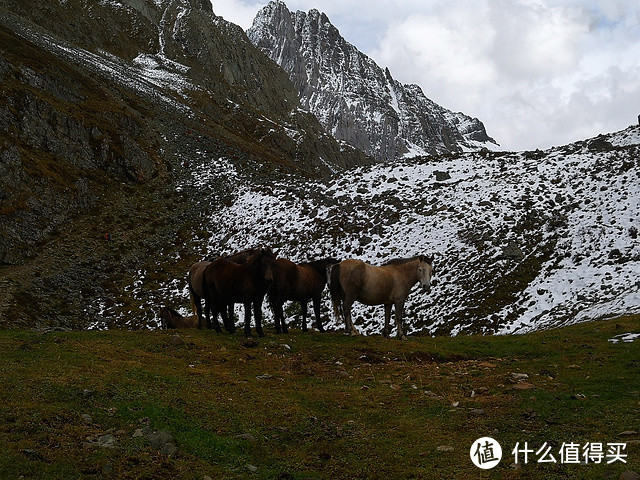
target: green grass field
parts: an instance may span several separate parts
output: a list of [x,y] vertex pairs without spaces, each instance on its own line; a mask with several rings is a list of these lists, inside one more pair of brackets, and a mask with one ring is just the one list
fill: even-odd
[[[614,344],[607,339],[628,332],[640,333],[640,317],[633,316],[520,336],[413,337],[406,341],[376,337],[348,337],[340,333],[275,335],[271,332],[254,347],[245,345],[245,337],[204,331],[179,331],[182,342],[175,342],[176,331],[120,331],[64,332],[0,331],[0,479],[38,478],[201,479],[418,479],[535,478],[616,479],[626,470],[640,471],[640,433],[640,416],[640,341]],[[603,444],[626,443],[625,462],[561,464],[559,452],[562,444]],[[474,467],[468,452],[475,439],[488,435],[502,444],[503,460],[491,471]],[[546,441],[557,463],[539,463],[534,451],[526,464],[514,465],[513,447],[526,443],[537,451]],[[158,451],[139,430],[168,431],[174,438],[178,451],[172,455]],[[98,445],[109,434],[116,440],[109,446]]]

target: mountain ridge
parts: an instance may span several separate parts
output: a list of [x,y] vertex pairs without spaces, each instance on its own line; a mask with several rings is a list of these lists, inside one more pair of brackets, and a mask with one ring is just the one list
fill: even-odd
[[487,135],[484,125],[477,119],[449,111],[428,99],[418,85],[404,85],[394,79],[388,69],[379,67],[373,60],[343,38],[325,14],[317,10],[290,12],[282,0],[271,2],[258,13],[247,33],[252,42],[287,72],[298,90],[302,104],[318,118],[328,133],[375,157],[379,161],[387,161],[412,155],[491,148],[496,149],[497,143]]
[[[372,159],[326,134],[313,115],[303,111],[291,83],[283,71],[250,43],[242,29],[214,15],[207,0],[151,0],[38,2],[34,0],[6,0],[0,7],[0,256],[0,326],[51,324],[86,327],[87,306],[99,300],[113,304],[120,283],[151,261],[150,252],[162,252],[156,263],[174,265],[174,255],[192,256],[205,235],[201,228],[201,191],[175,191],[176,183],[224,156],[239,170],[267,178],[294,171],[303,178],[316,178]],[[232,180],[219,177],[206,197],[227,202]],[[115,242],[110,244],[101,243],[108,231]]]
[[[188,313],[185,277],[191,262],[263,243],[276,248],[280,255],[299,262],[322,256],[355,257],[377,264],[388,258],[435,252],[439,283],[430,296],[410,295],[406,318],[413,334],[514,333],[600,318],[611,313],[637,313],[640,252],[638,236],[640,132],[636,127],[540,152],[454,151],[380,163],[329,136],[315,117],[303,109],[294,86],[280,67],[255,48],[239,27],[228,24],[194,0],[101,2],[69,0],[63,5],[26,0],[4,2],[0,22],[0,327],[157,328],[156,310],[167,304]],[[369,335],[381,331],[381,310],[357,307],[356,326]],[[105,37],[124,38],[133,27],[131,44],[122,45]],[[396,86],[390,73],[382,72],[388,88]],[[162,54],[160,32],[166,32]],[[331,320],[330,328],[343,328]]]

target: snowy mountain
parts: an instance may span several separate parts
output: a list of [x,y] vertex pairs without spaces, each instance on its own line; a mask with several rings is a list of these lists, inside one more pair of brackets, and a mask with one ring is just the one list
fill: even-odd
[[[331,99],[320,85],[329,79],[344,86],[327,115],[341,128],[389,155],[380,163],[329,135],[314,116],[303,109],[295,86],[282,69],[254,46],[241,29],[214,15],[208,0],[126,0],[43,2],[36,0],[4,0],[0,12],[0,327],[155,328],[157,310],[165,304],[189,313],[185,274],[196,260],[261,244],[274,247],[280,256],[299,261],[325,256],[358,258],[375,263],[420,253],[435,254],[438,284],[427,297],[416,292],[409,297],[406,318],[410,332],[435,334],[520,332],[640,311],[640,246],[637,223],[640,216],[640,127],[544,151],[512,153],[470,149],[480,124],[432,105],[416,87],[402,86],[347,44],[321,14],[290,15],[303,32],[332,33],[282,47],[336,54],[334,60],[310,64],[310,102]],[[382,329],[382,309],[357,307],[356,327],[374,334]],[[387,125],[385,137],[347,128],[347,120],[373,128]],[[282,54],[306,75],[306,64],[284,49]],[[271,3],[287,20],[277,24],[287,31],[292,28],[282,3]],[[410,150],[441,153],[408,159],[399,158]],[[416,132],[415,143],[402,133]],[[418,137],[433,143],[418,146]]]
[[[443,157],[426,157],[348,170],[326,181],[303,182],[292,176],[268,185],[242,180],[243,186],[234,191],[232,205],[221,210],[209,227],[214,233],[208,243],[207,252],[235,251],[248,245],[269,244],[278,249],[279,255],[299,261],[331,255],[341,258],[356,257],[377,265],[390,258],[434,253],[438,284],[427,297],[416,290],[408,299],[406,320],[410,331],[436,334],[481,333],[518,333],[640,311],[640,127],[635,126],[624,131],[544,151],[513,153],[472,152]],[[357,307],[356,326],[365,333],[379,333],[383,325],[382,307]],[[229,164],[222,159],[212,162],[228,176],[238,175]],[[206,186],[208,169],[188,181]],[[185,296],[179,289],[172,294],[178,299]]]
[[388,69],[382,69],[371,59],[345,40],[325,15],[317,10],[290,12],[283,1],[272,1],[259,12],[247,33],[252,42],[287,72],[295,85],[304,108],[313,113],[333,136],[383,161],[419,155],[476,150],[483,148],[496,149],[497,143],[488,136],[482,123],[461,113],[454,113],[428,100],[418,85],[404,85],[394,79]]

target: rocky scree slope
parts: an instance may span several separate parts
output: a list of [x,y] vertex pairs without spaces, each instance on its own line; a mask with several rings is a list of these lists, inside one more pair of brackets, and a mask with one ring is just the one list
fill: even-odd
[[[544,151],[514,153],[480,152],[417,158],[396,163],[351,169],[328,180],[302,184],[293,177],[266,185],[243,180],[233,192],[231,203],[210,224],[209,252],[235,251],[248,245],[269,244],[278,249],[279,255],[298,261],[330,255],[342,258],[356,257],[378,265],[392,258],[434,253],[438,283],[429,296],[415,291],[409,298],[405,315],[410,331],[437,334],[480,333],[518,333],[640,311],[640,241],[638,233],[640,218],[640,126],[623,131]],[[356,307],[356,325],[365,333],[380,333],[383,326],[383,308]],[[186,291],[182,285],[172,293],[169,287],[165,294],[185,306]],[[221,160],[215,164],[230,177],[235,174],[232,166]],[[206,186],[209,172],[202,172],[190,180]]]
[[[40,2],[33,0],[6,0],[0,7],[0,296],[0,325],[29,325],[45,323],[79,325],[87,304],[100,297],[113,304],[112,291],[127,283],[146,262],[172,265],[176,248],[192,253],[201,235],[201,215],[207,216],[198,191],[176,191],[174,186],[198,167],[204,156],[229,158],[238,170],[254,177],[276,177],[284,172],[296,172],[306,179],[372,160],[326,134],[313,115],[303,111],[293,86],[283,71],[250,43],[242,29],[214,15],[209,0],[128,0],[95,2],[79,0]],[[226,201],[226,183],[220,181],[206,197]],[[108,230],[118,242],[108,247],[102,243]]]
[[283,1],[272,1],[259,12],[247,33],[252,42],[285,70],[293,81],[304,107],[315,115],[327,131],[337,139],[342,140],[383,162],[409,156],[497,147],[496,142],[488,136],[480,120],[447,110],[428,99],[418,85],[404,85],[393,79],[388,69],[382,69],[371,59],[345,40],[325,15],[317,10],[290,12]]

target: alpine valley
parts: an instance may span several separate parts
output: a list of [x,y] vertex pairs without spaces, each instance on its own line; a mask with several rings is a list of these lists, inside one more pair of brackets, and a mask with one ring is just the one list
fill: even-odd
[[[299,261],[330,255],[339,258],[357,257],[372,263],[419,254],[434,254],[437,284],[428,296],[416,291],[409,297],[405,319],[410,333],[440,335],[467,333],[517,333],[640,312],[640,126],[541,151],[503,153],[479,120],[434,104],[417,85],[403,85],[344,39],[322,12],[290,12],[283,2],[272,2],[260,11],[248,32],[216,15],[209,0],[3,0],[0,11],[0,328],[157,328],[156,311],[166,304],[188,315],[186,273],[193,261],[258,245],[271,245],[280,256]],[[382,331],[383,308],[359,306],[354,316],[357,329],[370,335]],[[323,311],[334,329],[343,328],[332,320],[327,299]],[[288,309],[289,321],[300,316],[294,305]]]

